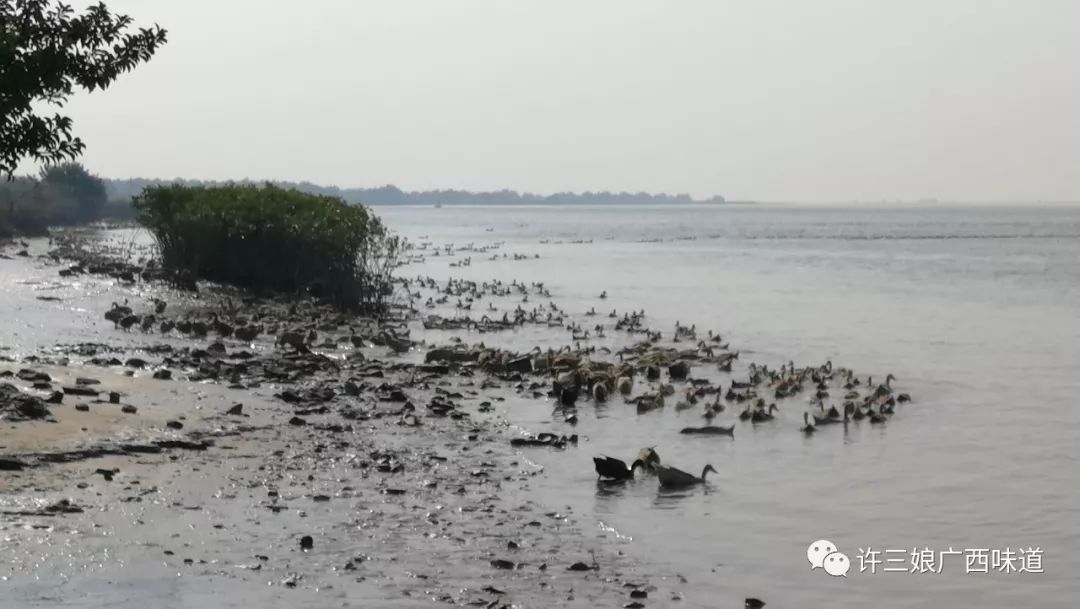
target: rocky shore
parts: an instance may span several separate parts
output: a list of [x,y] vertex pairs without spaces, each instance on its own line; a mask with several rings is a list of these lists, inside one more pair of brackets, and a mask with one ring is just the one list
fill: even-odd
[[[44,606],[61,597],[66,606],[100,606],[102,599],[193,599],[215,594],[216,606],[245,606],[253,596],[274,604],[413,606],[431,603],[485,607],[640,606],[650,598],[678,598],[679,580],[647,575],[652,568],[632,562],[558,506],[540,504],[528,495],[529,480],[543,472],[517,451],[521,438],[492,408],[525,380],[503,354],[478,350],[428,351],[424,362],[410,361],[386,343],[401,335],[404,320],[350,319],[311,302],[255,299],[211,287],[161,308],[153,303],[177,295],[142,266],[111,259],[109,251],[90,252],[67,243],[36,258],[46,271],[108,289],[107,300],[147,303],[136,328],[103,328],[98,343],[66,344],[62,336],[45,353],[5,353],[0,370],[0,482],[0,518],[7,556],[3,606]],[[136,346],[127,339],[142,328],[146,315],[156,316]],[[259,323],[260,335],[237,338],[239,328]]]
[[[545,469],[529,457],[531,451],[579,451],[583,470],[591,461],[575,431],[580,407],[624,403],[641,416],[668,406],[702,421],[677,434],[703,442],[730,441],[738,425],[771,425],[790,404],[810,401],[803,435],[829,423],[881,425],[908,396],[831,364],[771,367],[742,361],[717,333],[677,324],[673,332],[651,329],[644,311],[571,313],[559,307],[543,283],[406,278],[402,268],[394,307],[379,318],[348,315],[310,298],[262,297],[163,273],[144,250],[71,232],[54,240],[18,244],[9,262],[21,271],[22,308],[56,306],[58,336],[12,331],[0,354],[0,521],[10,559],[5,573],[15,606],[47,606],[58,597],[72,607],[116,604],[129,597],[188,605],[243,606],[255,599],[272,606],[414,606],[432,603],[483,607],[666,606],[684,598],[689,581],[666,568],[661,557],[625,556],[622,545],[533,490]],[[563,348],[515,350],[499,337],[527,330],[566,337]],[[540,431],[509,425],[507,412],[534,404],[551,410],[551,424]],[[737,425],[712,424],[725,411]],[[724,605],[742,606],[742,596]]]

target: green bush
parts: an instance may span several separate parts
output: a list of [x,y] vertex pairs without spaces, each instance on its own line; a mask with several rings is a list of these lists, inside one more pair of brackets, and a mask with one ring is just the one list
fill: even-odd
[[207,187],[167,185],[149,187],[132,201],[141,222],[156,237],[165,269],[191,273],[196,277],[263,291],[292,292],[306,291],[351,308],[380,309],[389,291],[391,266],[378,261],[396,259],[402,242],[388,233],[380,221],[363,206],[350,206],[338,198],[308,194],[267,185],[263,187],[234,185]]

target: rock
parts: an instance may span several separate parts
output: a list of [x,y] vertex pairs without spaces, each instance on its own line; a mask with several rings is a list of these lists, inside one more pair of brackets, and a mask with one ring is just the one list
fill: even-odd
[[100,392],[87,386],[66,386],[62,388],[65,394],[83,396],[94,397],[98,396]]
[[425,356],[425,363],[430,363],[440,361],[455,363],[476,362],[479,358],[480,351],[463,350],[446,348],[436,348],[427,352]]
[[217,357],[224,357],[227,353],[226,347],[223,343],[219,342],[215,342],[208,346],[206,350],[208,354]]
[[243,415],[243,405],[244,404],[240,403],[235,404],[226,411],[226,414],[235,416],[239,416]]
[[648,597],[648,593],[644,590],[632,590],[630,593],[630,597],[636,599],[643,599]]
[[293,416],[289,421],[289,425],[299,426],[307,425],[307,421],[297,416]]
[[314,542],[313,537],[309,535],[306,535],[300,538],[300,545],[301,549],[306,550],[311,550],[314,546]]
[[100,380],[84,377],[76,377],[76,385],[83,386],[96,385],[100,384]]
[[82,513],[84,510],[69,499],[63,499],[43,509],[44,512],[53,514],[60,513]]
[[62,403],[64,395],[63,391],[54,391],[49,397],[45,399],[45,402],[49,404],[58,404]]
[[0,458],[0,471],[19,471],[27,467],[27,464],[16,459],[4,458]]
[[508,570],[515,569],[517,564],[512,561],[501,559],[495,559],[490,561],[491,566],[497,569]]
[[126,404],[121,407],[121,412],[128,414],[133,414],[137,413],[137,409],[134,405]]
[[89,404],[84,403],[80,403],[75,405],[75,410],[83,412],[87,412],[90,410],[89,405]]
[[624,604],[623,607],[625,609],[644,609],[645,605],[638,601],[634,601]]
[[132,368],[142,369],[148,366],[148,362],[140,358],[130,358],[123,364],[127,367]]
[[119,392],[114,391],[109,393],[109,403],[116,404],[120,403],[120,397],[121,397]]
[[47,373],[35,371],[30,369],[22,369],[17,372],[15,376],[21,380],[28,382],[50,382],[52,381],[51,377]]
[[95,470],[95,474],[101,475],[105,481],[112,481],[116,473],[120,472],[118,468],[110,469],[99,468]]
[[567,568],[567,570],[572,571],[586,571],[593,570],[597,567],[579,561],[574,563]]
[[161,369],[153,372],[153,378],[160,380],[172,380],[172,374],[171,370],[167,369]]
[[35,396],[23,393],[16,387],[8,383],[0,383],[0,419],[15,421],[41,419],[48,417],[50,413],[46,404],[43,400]]
[[646,378],[649,380],[656,380],[660,378],[660,371],[659,367],[655,366],[647,366],[646,371]]
[[766,603],[759,599],[751,597],[745,599],[745,605],[744,605],[746,609],[760,609],[766,605]]
[[166,422],[166,427],[171,429],[178,430],[183,429],[184,426],[182,422],[175,420],[170,420]]

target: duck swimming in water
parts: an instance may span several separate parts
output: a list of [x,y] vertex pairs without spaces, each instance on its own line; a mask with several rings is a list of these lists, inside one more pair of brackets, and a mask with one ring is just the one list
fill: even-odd
[[683,488],[700,484],[705,483],[707,473],[716,471],[710,463],[704,467],[700,478],[686,472],[673,467],[660,466],[656,466],[656,470],[661,487],[668,488]]
[[628,480],[634,478],[634,472],[637,468],[645,466],[645,462],[641,459],[636,459],[630,467],[627,467],[626,463],[620,459],[609,457],[593,457],[595,468],[599,478],[604,478],[616,480]]

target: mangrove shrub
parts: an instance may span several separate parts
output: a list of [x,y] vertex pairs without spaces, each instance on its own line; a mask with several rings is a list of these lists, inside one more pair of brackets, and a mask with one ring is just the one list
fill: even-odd
[[330,299],[346,307],[370,310],[381,308],[390,292],[390,272],[403,246],[366,207],[350,205],[338,198],[304,193],[272,186],[231,185],[210,187],[175,185],[161,185],[148,187],[132,201],[141,222],[156,237],[164,268],[174,272],[261,291],[302,292]]

